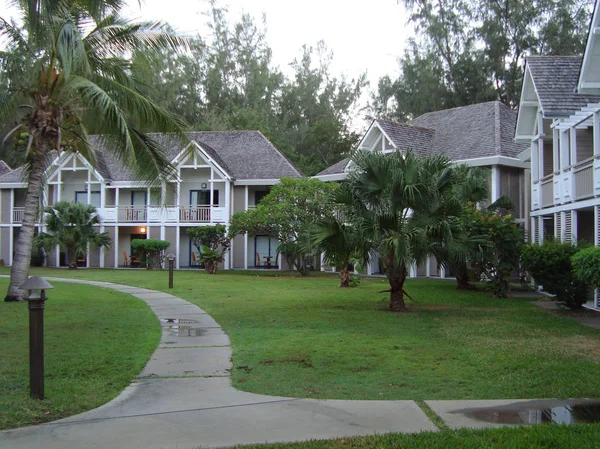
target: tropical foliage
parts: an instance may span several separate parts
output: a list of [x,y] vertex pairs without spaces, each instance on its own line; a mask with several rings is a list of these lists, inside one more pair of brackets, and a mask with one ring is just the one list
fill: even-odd
[[70,269],[77,269],[79,258],[84,258],[89,250],[95,248],[109,249],[111,245],[111,240],[108,233],[98,231],[100,223],[95,206],[62,201],[44,208],[46,228],[48,232],[42,232],[36,236],[34,242],[36,248],[42,248],[47,252],[54,251],[58,246],[66,255],[66,263]]
[[567,242],[563,243],[553,240],[549,240],[539,244],[528,245],[523,248],[521,257],[524,269],[531,275],[537,284],[543,286],[544,291],[556,295],[557,302],[568,309],[579,309],[586,300],[587,289],[585,283],[581,281],[579,277],[574,275],[572,263],[572,258],[588,244],[581,242],[574,244]]
[[440,260],[447,260],[449,251],[467,258],[468,249],[458,240],[453,237],[460,232],[457,218],[462,210],[462,205],[452,193],[457,181],[449,159],[443,156],[424,158],[417,156],[413,152],[385,154],[359,151],[353,155],[355,168],[341,186],[336,196],[336,202],[342,210],[344,219],[353,229],[360,230],[364,240],[369,243],[368,253],[377,255],[381,258],[390,287],[390,311],[406,311],[404,284],[411,267],[422,263],[431,255]]
[[27,168],[28,187],[22,226],[16,245],[7,300],[20,300],[23,294],[19,287],[26,278],[30,262],[31,248],[44,174],[53,151],[77,151],[93,163],[96,154],[89,143],[88,131],[105,135],[104,146],[127,166],[138,171],[143,179],[160,181],[171,176],[172,168],[163,148],[145,132],[149,131],[166,132],[181,132],[184,123],[172,114],[159,106],[141,91],[130,60],[132,54],[142,52],[178,51],[185,41],[165,31],[161,23],[135,24],[119,15],[124,0],[58,0],[14,1],[22,15],[19,24],[0,20],[0,34],[7,47],[0,55],[0,122],[14,124],[8,136],[18,136],[14,149],[21,152]]
[[461,220],[465,228],[469,230],[469,234],[481,237],[482,243],[476,257],[470,262],[475,272],[491,282],[492,290],[495,296],[499,298],[505,298],[510,296],[510,275],[519,268],[521,250],[523,243],[523,234],[515,222],[514,217],[510,214],[495,210],[477,208],[475,204],[471,203],[465,209]]
[[143,266],[145,266],[147,270],[152,270],[156,266],[162,266],[164,259],[164,251],[172,245],[168,240],[150,239],[135,239],[131,241],[131,245],[141,261]]
[[259,203],[254,209],[237,213],[232,216],[229,233],[232,238],[239,234],[248,233],[252,235],[270,235],[278,238],[281,243],[277,250],[286,258],[287,264],[303,275],[307,275],[314,265],[314,256],[311,247],[309,233],[315,223],[332,214],[332,194],[338,186],[332,183],[325,183],[317,179],[301,178],[282,178]]
[[600,287],[600,247],[591,247],[580,250],[571,257],[571,262],[574,275],[577,280],[595,288]]
[[206,271],[210,274],[216,274],[219,263],[223,262],[225,253],[230,249],[231,241],[227,234],[227,226],[218,224],[214,226],[201,226],[188,229],[187,233],[192,243],[199,251],[199,262],[205,265]]

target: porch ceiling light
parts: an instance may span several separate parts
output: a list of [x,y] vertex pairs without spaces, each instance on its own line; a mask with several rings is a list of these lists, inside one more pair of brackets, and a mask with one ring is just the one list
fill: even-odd
[[140,230],[141,233],[146,233],[146,227],[141,227]]

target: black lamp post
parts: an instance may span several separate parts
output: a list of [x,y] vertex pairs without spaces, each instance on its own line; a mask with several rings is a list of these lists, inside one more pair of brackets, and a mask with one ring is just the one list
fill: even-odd
[[27,296],[29,315],[29,324],[30,380],[30,396],[35,399],[44,399],[44,302],[46,301],[45,290],[53,288],[45,279],[39,276],[33,276],[28,279],[20,288],[28,291]]
[[174,264],[175,256],[172,252],[167,255],[167,258],[169,262],[169,288],[173,289],[173,280]]

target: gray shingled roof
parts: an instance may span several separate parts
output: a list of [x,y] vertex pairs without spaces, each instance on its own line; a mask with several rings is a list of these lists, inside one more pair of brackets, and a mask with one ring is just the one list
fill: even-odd
[[516,121],[516,113],[500,102],[493,101],[423,114],[413,120],[413,124],[435,130],[432,153],[439,154],[444,154],[454,160],[458,160],[500,155],[510,157],[514,157],[527,148],[527,144],[516,144],[512,138]]
[[1,176],[12,171],[12,169],[5,161],[1,160],[0,161],[0,176]]
[[[259,131],[209,131],[205,132],[192,132],[188,134],[189,139],[197,142],[219,166],[235,179],[278,179],[282,177],[300,177],[304,175]],[[110,143],[101,136],[90,136],[90,143],[97,152],[96,170],[107,180],[116,181],[132,181],[136,179],[133,171],[124,165],[114,152],[106,150]],[[163,134],[153,134],[152,137],[160,142],[166,149],[168,157],[172,160],[183,150],[185,144],[171,135]],[[24,180],[22,167],[2,175],[2,166],[0,163],[0,182],[20,182]]]
[[411,149],[416,153],[423,156],[430,154],[434,135],[434,131],[425,127],[414,126],[407,124],[403,124],[381,119],[374,120],[383,130],[396,146],[398,150],[404,150]]
[[19,167],[15,169],[4,174],[0,176],[0,183],[18,183],[26,181],[24,167]]
[[[189,139],[198,142],[211,158],[231,176],[236,179],[278,179],[282,177],[298,177],[303,176],[284,155],[259,131],[203,131],[188,133]],[[134,173],[121,162],[115,154],[102,148],[106,143],[99,137],[93,137],[92,144],[98,151],[97,171],[106,178],[115,181],[125,181],[135,179]],[[173,160],[183,149],[183,144],[172,136],[163,134],[153,134],[152,137],[159,141],[167,150],[167,156]]]
[[584,95],[576,93],[576,88],[580,72],[582,57],[578,56],[531,56],[526,59],[527,66],[530,70],[543,112],[547,116],[566,116],[592,103],[600,101],[600,95]]
[[344,173],[349,161],[350,161],[350,158],[345,158],[322,171],[316,175],[315,176],[327,175],[338,174]]
[[304,175],[259,131],[208,131],[204,132],[194,132],[190,135],[202,145],[209,145],[221,159],[232,176],[237,179],[278,179],[282,177],[300,177]]
[[[400,150],[411,148],[420,155],[445,154],[453,160],[459,160],[493,156],[517,157],[517,155],[528,148],[528,144],[520,144],[513,141],[514,130],[516,121],[516,113],[500,102],[494,101],[423,114],[415,119],[410,125],[379,119],[375,120]],[[317,176],[327,174],[342,173],[348,162],[347,158],[321,172]]]

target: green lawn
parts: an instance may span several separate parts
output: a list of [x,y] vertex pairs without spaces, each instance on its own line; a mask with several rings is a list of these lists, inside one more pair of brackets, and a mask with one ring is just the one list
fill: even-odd
[[[134,379],[146,363],[159,342],[160,328],[158,321],[146,304],[130,295],[90,286],[52,282],[54,289],[49,291],[45,312],[45,387],[46,399],[42,401],[29,399],[28,311],[26,303],[10,303],[0,302],[0,365],[0,429],[11,428],[45,422],[69,416],[100,406],[113,398]],[[0,288],[5,294],[8,284],[8,279],[0,279]]]
[[[547,312],[522,299],[497,300],[485,293],[456,291],[452,281],[410,280],[406,288],[416,301],[410,313],[400,314],[387,312],[386,284],[382,279],[364,280],[357,289],[338,289],[338,278],[329,275],[301,278],[271,273],[254,274],[221,271],[213,277],[198,271],[175,272],[175,288],[172,293],[201,306],[222,325],[231,338],[234,352],[233,382],[241,390],[267,394],[304,397],[350,399],[461,399],[598,397],[600,392],[597,381],[600,370],[600,332]],[[167,273],[126,270],[38,270],[36,274],[99,279],[167,291]]]
[[394,433],[376,436],[344,438],[332,440],[314,440],[309,442],[272,444],[266,445],[243,446],[244,449],[420,449],[575,449],[596,449],[600,440],[600,424],[571,426],[543,425],[524,427],[483,430],[474,430],[464,429],[455,431],[447,430],[439,432],[424,432],[417,434],[400,434]]

